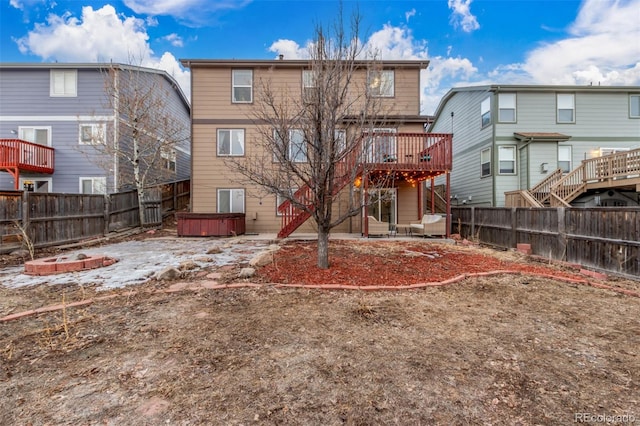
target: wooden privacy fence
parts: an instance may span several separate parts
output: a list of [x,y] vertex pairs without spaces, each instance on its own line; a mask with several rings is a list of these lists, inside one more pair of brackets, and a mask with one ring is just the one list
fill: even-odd
[[[114,231],[140,226],[137,191],[132,191],[102,195],[46,193],[19,191],[0,192],[0,253],[6,253],[21,247],[26,234],[35,247],[42,247],[65,244],[102,236]],[[148,188],[143,201],[144,217],[144,226],[160,226],[164,216],[188,207],[190,195],[190,181],[179,181]]]
[[452,207],[452,232],[459,233],[463,238],[475,239],[481,243],[504,248],[516,248],[516,244],[530,244],[533,254],[556,260],[560,260],[605,272],[610,272],[637,279],[640,275],[640,208],[564,208],[526,208],[522,207],[502,208],[480,207]]

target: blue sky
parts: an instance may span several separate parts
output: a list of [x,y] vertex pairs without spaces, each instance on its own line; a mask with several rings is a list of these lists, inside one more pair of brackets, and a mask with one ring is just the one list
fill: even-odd
[[[356,2],[343,0],[345,19],[358,7],[362,21],[360,37],[363,43],[379,52],[382,59],[429,59],[430,66],[422,75],[422,114],[432,114],[443,95],[453,87],[483,84],[571,84],[640,85],[640,0],[451,0],[385,1],[363,0]],[[272,59],[281,54],[290,59],[305,57],[307,44],[313,38],[315,25],[335,25],[339,2],[327,0],[132,0],[110,1],[68,0],[0,0],[0,62],[99,62],[108,61],[132,63],[166,70],[178,80],[186,94],[190,95],[189,70],[181,67],[179,59]]]

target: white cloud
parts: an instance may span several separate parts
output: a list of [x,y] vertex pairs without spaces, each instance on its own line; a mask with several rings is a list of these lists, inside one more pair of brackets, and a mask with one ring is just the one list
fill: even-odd
[[448,6],[452,11],[450,21],[454,27],[461,27],[464,32],[471,32],[480,28],[477,18],[471,13],[470,6],[473,0],[448,0]]
[[365,44],[365,51],[369,52],[379,58],[388,60],[393,59],[427,59],[427,46],[425,41],[416,41],[408,28],[402,27],[395,27],[389,24],[385,24],[382,29],[372,34]]
[[176,47],[183,47],[184,45],[183,39],[178,35],[175,33],[173,33],[166,36],[162,37],[162,40],[168,41],[172,45]]
[[405,13],[405,19],[407,22],[413,17],[416,15],[416,9],[414,8],[409,11]]
[[309,58],[309,42],[306,46],[302,47],[296,42],[291,40],[284,39],[280,39],[271,44],[271,45],[268,49],[268,51],[276,53],[276,57],[283,55],[285,59],[304,59]]
[[139,14],[158,16],[171,16],[188,25],[195,26],[202,26],[210,24],[212,19],[211,15],[221,11],[240,9],[248,4],[253,0],[147,0],[124,0],[125,5],[135,12]]
[[46,23],[36,24],[33,30],[23,37],[15,40],[22,54],[31,54],[39,56],[46,61],[73,62],[116,62],[137,65],[164,70],[176,78],[186,95],[190,97],[190,85],[189,72],[183,70],[178,60],[171,53],[164,53],[160,58],[156,57],[148,42],[149,37],[146,32],[145,21],[137,18],[118,15],[112,6],[106,5],[96,10],[89,6],[83,7],[81,17],[77,18],[69,14],[60,16],[52,14],[48,16]]

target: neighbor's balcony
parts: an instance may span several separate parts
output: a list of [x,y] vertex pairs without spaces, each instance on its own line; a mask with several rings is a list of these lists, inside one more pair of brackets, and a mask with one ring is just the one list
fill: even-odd
[[29,172],[50,174],[54,174],[54,149],[46,146],[29,142],[19,139],[0,139],[0,169],[18,172]]

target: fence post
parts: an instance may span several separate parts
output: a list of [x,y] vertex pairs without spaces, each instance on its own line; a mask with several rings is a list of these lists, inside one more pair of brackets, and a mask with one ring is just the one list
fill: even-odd
[[178,210],[178,182],[174,182],[172,185],[173,195],[173,210],[174,212]]
[[108,235],[109,231],[110,223],[110,210],[111,205],[110,200],[110,195],[105,193],[104,196],[104,207],[103,211],[104,221],[104,228],[103,233],[105,236]]
[[511,248],[516,248],[517,246],[517,208],[512,206],[511,211]]
[[566,261],[567,256],[566,251],[567,244],[566,229],[566,211],[565,207],[557,207],[557,219],[558,227],[557,231],[558,247],[558,253],[561,257],[560,256],[560,260]]
[[470,233],[470,239],[472,239],[475,235],[475,207],[472,206],[471,209],[471,214]]
[[23,189],[22,198],[22,204],[21,225],[23,230],[28,234],[28,229],[30,220],[29,207],[29,192]]

